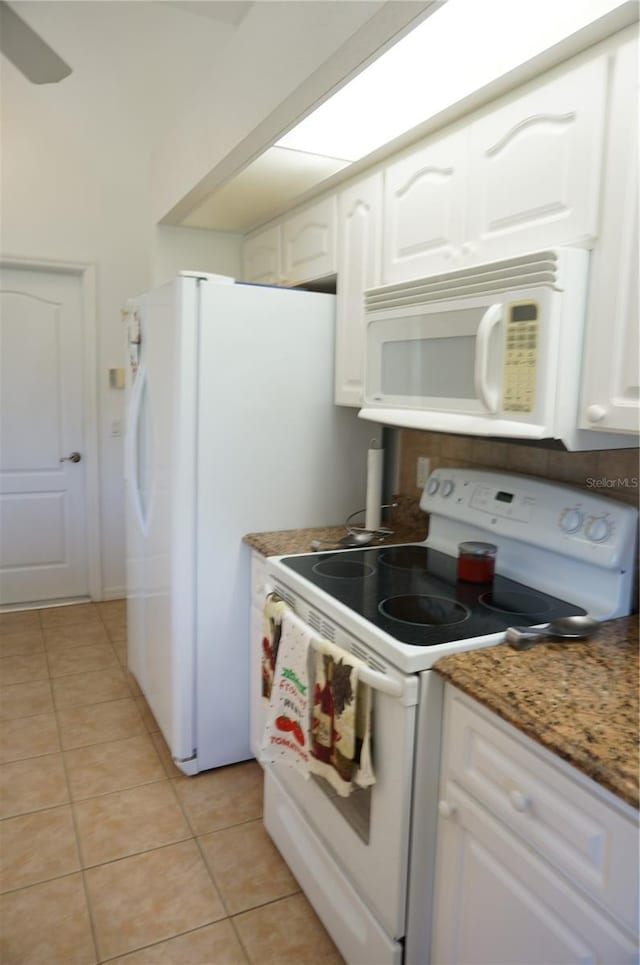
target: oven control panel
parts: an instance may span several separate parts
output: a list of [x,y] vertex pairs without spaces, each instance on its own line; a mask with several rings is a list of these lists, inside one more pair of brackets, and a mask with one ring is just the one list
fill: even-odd
[[[420,503],[421,509],[431,514],[431,531],[435,525],[437,533],[439,517],[459,524],[453,539],[468,526],[483,530],[486,538],[502,536],[580,560],[592,565],[612,569],[632,564],[638,513],[634,508],[578,488],[534,478],[480,470],[442,467],[434,471],[427,481]],[[451,551],[456,551],[452,542]]]

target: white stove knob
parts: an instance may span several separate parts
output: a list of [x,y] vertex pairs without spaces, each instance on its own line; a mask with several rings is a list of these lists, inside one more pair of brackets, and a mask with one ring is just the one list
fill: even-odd
[[582,526],[584,518],[583,514],[577,508],[566,508],[560,513],[559,524],[561,529],[566,533],[574,533],[580,530]]
[[590,541],[599,543],[605,541],[610,536],[613,529],[612,522],[603,516],[601,517],[589,517],[586,523],[585,532],[587,537]]
[[441,495],[444,497],[448,497],[454,490],[454,482],[451,480],[444,480],[442,484]]
[[440,485],[439,478],[432,476],[429,480],[427,484],[427,495],[434,495],[438,490]]

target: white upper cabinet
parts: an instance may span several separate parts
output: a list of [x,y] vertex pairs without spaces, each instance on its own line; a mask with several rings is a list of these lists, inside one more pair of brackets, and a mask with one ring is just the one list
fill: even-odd
[[243,261],[243,281],[264,284],[281,284],[282,245],[281,240],[281,225],[275,225],[262,230],[244,240],[242,253]]
[[607,56],[601,55],[597,59],[572,68],[543,83],[538,81],[523,93],[515,92],[504,102],[472,123],[470,136],[469,215],[467,234],[473,260],[487,261],[549,246],[570,244],[592,246],[598,234],[607,83]]
[[336,196],[332,195],[293,213],[279,222],[257,231],[246,238],[243,245],[243,281],[290,286],[301,285],[336,273]]
[[386,284],[451,270],[459,259],[465,238],[466,172],[468,134],[465,129],[434,138],[424,146],[388,166],[385,173],[384,205],[383,280]]
[[283,224],[283,275],[287,285],[295,285],[334,274],[336,269],[336,196],[332,195],[321,200],[287,218]]
[[582,428],[633,433],[638,433],[640,419],[638,239],[638,43],[633,35],[619,51],[614,65],[609,130],[607,142],[606,173],[601,236],[598,247],[592,256],[589,303],[584,360],[580,424]]
[[470,264],[491,261],[547,247],[570,244],[591,247],[598,236],[609,58],[605,54],[554,73],[551,79],[531,83],[501,99],[496,106],[479,113],[453,131],[433,138],[385,168],[383,283],[396,283],[447,271]]
[[335,404],[358,406],[362,404],[365,354],[364,290],[381,284],[382,173],[378,172],[342,190],[338,199],[338,268],[335,390]]

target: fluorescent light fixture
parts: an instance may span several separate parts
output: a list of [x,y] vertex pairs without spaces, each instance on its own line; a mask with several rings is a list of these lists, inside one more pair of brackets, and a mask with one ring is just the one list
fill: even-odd
[[277,142],[278,147],[356,161],[416,126],[622,4],[623,0],[532,0],[447,0],[447,2]]

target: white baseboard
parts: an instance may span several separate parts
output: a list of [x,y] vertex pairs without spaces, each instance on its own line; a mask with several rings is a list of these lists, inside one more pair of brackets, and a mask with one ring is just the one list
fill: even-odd
[[126,587],[122,586],[116,586],[114,587],[107,587],[103,588],[102,597],[102,601],[121,599],[126,598]]

